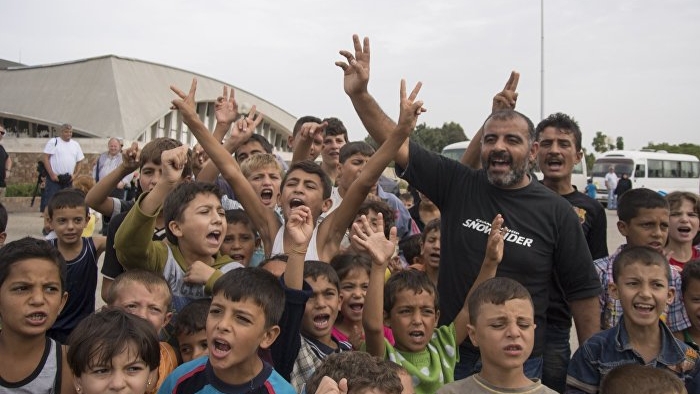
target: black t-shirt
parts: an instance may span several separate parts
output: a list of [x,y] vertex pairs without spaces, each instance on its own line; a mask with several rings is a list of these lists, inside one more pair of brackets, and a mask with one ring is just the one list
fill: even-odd
[[441,259],[438,286],[440,297],[440,325],[451,323],[463,306],[467,293],[477,276],[484,258],[491,221],[498,213],[502,214],[509,233],[505,236],[504,257],[498,268],[498,275],[515,279],[526,287],[530,293],[534,303],[536,328],[534,356],[542,354],[547,311],[552,280],[555,274],[568,301],[595,297],[600,293],[601,287],[580,224],[569,203],[538,182],[532,182],[525,187],[516,190],[500,189],[489,183],[484,170],[473,170],[457,162],[428,151],[411,141],[409,151],[409,164],[402,177],[432,200],[441,211]]

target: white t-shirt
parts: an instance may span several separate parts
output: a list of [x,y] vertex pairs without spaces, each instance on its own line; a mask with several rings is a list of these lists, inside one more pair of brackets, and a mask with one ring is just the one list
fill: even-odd
[[612,172],[608,172],[605,177],[605,179],[606,185],[609,190],[613,190],[617,187],[618,179],[616,173]]
[[80,146],[77,142],[72,139],[67,142],[60,138],[56,137],[48,141],[44,149],[45,154],[50,155],[49,162],[55,174],[73,174],[76,164],[80,161],[84,159],[84,155]]

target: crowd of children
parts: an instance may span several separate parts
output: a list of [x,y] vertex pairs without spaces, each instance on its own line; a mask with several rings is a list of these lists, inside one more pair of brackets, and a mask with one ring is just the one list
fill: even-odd
[[[177,97],[171,102],[199,143],[197,155],[174,139],[156,138],[141,149],[135,144],[124,151],[122,165],[95,184],[61,190],[48,202],[45,218],[49,241],[26,238],[4,244],[8,215],[0,203],[0,393],[20,392],[35,393],[386,393],[700,393],[698,350],[700,339],[700,248],[695,243],[700,225],[700,196],[690,192],[674,192],[664,196],[642,187],[622,193],[617,206],[618,228],[627,241],[613,253],[591,262],[600,280],[600,331],[581,344],[558,376],[562,384],[551,388],[524,368],[536,346],[536,297],[520,282],[498,274],[508,236],[506,212],[483,224],[486,240],[475,280],[466,289],[458,314],[439,325],[441,299],[455,300],[456,294],[439,294],[441,242],[447,235],[445,213],[421,193],[387,194],[377,183],[382,172],[399,151],[404,151],[424,104],[417,98],[421,84],[409,92],[401,80],[399,120],[376,150],[364,142],[349,142],[344,125],[336,118],[301,117],[289,142],[295,157],[287,170],[272,153],[266,138],[252,133],[262,120],[254,105],[246,115],[239,115],[233,92],[225,88],[215,107],[217,126],[211,134],[195,112],[196,79],[187,93],[171,86]],[[479,352],[477,372],[464,379],[455,379],[460,344],[467,339]],[[140,194],[134,202],[108,196],[122,177],[137,170]],[[85,231],[94,216],[91,209],[110,219],[106,238]],[[106,308],[95,312],[99,256],[105,251],[101,289]],[[548,297],[565,305],[562,289],[551,289]],[[576,192],[590,206],[592,198]]]

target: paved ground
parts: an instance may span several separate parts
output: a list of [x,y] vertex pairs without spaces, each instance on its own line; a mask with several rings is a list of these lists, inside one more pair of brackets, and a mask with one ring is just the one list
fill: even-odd
[[[38,212],[20,212],[9,214],[7,233],[7,242],[21,238],[25,236],[42,237],[41,230],[43,223],[43,219]],[[619,233],[616,226],[617,218],[616,211],[610,211],[606,210],[608,227],[607,234],[609,251],[613,252],[618,246],[624,242],[624,238]],[[572,331],[571,344],[573,350],[578,347],[575,331]],[[97,298],[98,308],[103,305],[100,296],[99,297],[101,281],[98,281]],[[100,228],[102,225],[98,222],[95,228]],[[99,261],[101,269],[102,260],[102,256]]]

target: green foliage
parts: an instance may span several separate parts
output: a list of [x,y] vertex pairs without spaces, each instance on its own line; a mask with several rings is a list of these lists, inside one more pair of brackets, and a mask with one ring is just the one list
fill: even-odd
[[8,184],[6,188],[6,197],[32,197],[36,184],[26,183],[19,183],[17,184]]
[[586,149],[584,148],[582,149],[584,154],[587,168],[587,172],[590,174],[592,170],[596,157],[594,153],[588,153]]
[[609,143],[610,139],[607,135],[600,131],[597,131],[592,141],[592,145],[595,151],[601,153],[606,152],[615,148],[615,146]]
[[[427,149],[437,153],[441,152],[443,147],[456,142],[468,140],[461,125],[455,122],[444,123],[442,127],[437,128],[429,127],[424,123],[418,124],[410,137],[410,139]],[[379,145],[368,135],[364,141],[377,149]]]
[[666,143],[662,143],[656,144],[650,141],[643,149],[665,150],[670,153],[680,153],[694,155],[700,159],[700,145],[689,143],[682,143],[678,145],[673,145]]

